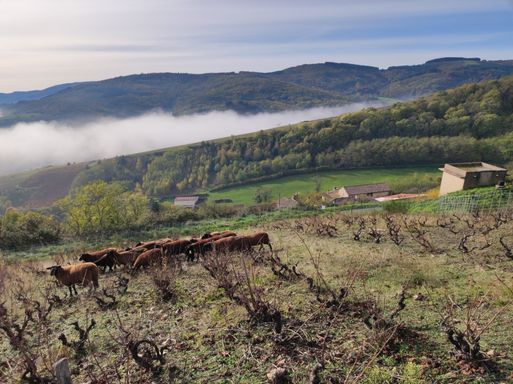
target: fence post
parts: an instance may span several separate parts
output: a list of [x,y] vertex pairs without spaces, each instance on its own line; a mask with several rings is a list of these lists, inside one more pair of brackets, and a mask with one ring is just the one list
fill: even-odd
[[54,371],[56,378],[58,384],[72,384],[72,382],[71,375],[67,358],[63,358],[59,360],[53,365]]

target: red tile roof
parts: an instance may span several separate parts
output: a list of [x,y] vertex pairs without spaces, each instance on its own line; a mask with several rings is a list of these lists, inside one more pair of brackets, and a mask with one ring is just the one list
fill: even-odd
[[381,197],[375,198],[375,200],[380,202],[391,201],[406,199],[416,198],[426,196],[423,194],[410,194],[402,193],[400,194],[392,195]]

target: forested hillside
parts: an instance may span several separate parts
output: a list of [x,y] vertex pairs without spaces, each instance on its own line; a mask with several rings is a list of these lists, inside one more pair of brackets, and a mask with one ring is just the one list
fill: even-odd
[[134,187],[138,182],[149,195],[162,196],[231,184],[268,176],[285,174],[299,169],[332,168],[348,168],[381,165],[413,165],[439,163],[446,161],[461,161],[482,160],[503,163],[513,160],[513,76],[499,80],[462,86],[411,102],[399,103],[385,109],[370,109],[333,118],[265,131],[250,135],[194,145],[147,154],[121,157],[102,161],[81,172],[74,181],[75,186],[83,185],[93,180],[120,181]]
[[420,65],[409,65],[390,67],[384,71],[375,67],[338,63],[328,63],[299,66],[268,74],[274,78],[306,86],[335,91],[348,96],[373,97],[412,98],[455,87],[465,83],[471,83],[489,79],[495,79],[512,73],[513,61],[483,61],[477,58],[442,58],[432,60]]
[[151,110],[157,109],[180,114],[201,113],[216,110],[232,110],[242,113],[254,113],[268,111],[278,111],[290,109],[301,109],[322,106],[347,104],[354,99],[331,91],[310,88],[269,78],[260,74],[248,73],[241,74],[231,73],[195,75],[187,74],[162,74],[135,75],[123,77],[97,82],[82,83],[37,101],[20,103],[5,108],[5,116],[0,119],[0,126],[10,120],[17,119],[21,121],[50,120],[69,121],[79,119],[90,119],[107,116],[120,118],[140,115]]
[[463,84],[498,78],[513,73],[513,61],[485,61],[477,59],[453,58],[436,59],[420,65],[391,67],[387,69],[360,65],[332,63],[302,65],[271,73],[257,73],[253,72],[194,74],[164,73],[135,75],[94,82],[78,83],[55,92],[48,93],[22,94],[15,99],[10,94],[8,100],[25,100],[36,97],[41,100],[23,101],[3,107],[3,115],[0,119],[0,126],[8,126],[21,121],[63,121],[88,120],[100,117],[131,117],[156,109],[179,115],[206,112],[216,110],[231,110],[241,113],[269,112],[323,106],[341,105],[356,101],[363,101],[383,97],[400,99],[417,97]]

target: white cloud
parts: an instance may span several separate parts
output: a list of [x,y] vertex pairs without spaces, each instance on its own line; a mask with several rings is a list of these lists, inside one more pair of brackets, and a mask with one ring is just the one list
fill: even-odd
[[0,129],[0,176],[39,167],[113,157],[117,155],[135,153],[155,149],[192,143],[222,137],[247,133],[303,121],[333,116],[346,112],[358,110],[370,105],[379,106],[381,104],[364,104],[358,103],[335,108],[315,108],[306,110],[275,113],[264,113],[253,115],[240,115],[234,112],[217,112],[179,117],[164,113],[151,113],[135,118],[119,120],[105,119],[81,126],[71,126],[43,122],[20,124],[10,128]]
[[[426,44],[433,32],[418,36],[410,36],[407,30],[400,36],[385,37],[358,35],[367,28],[381,25],[384,31],[390,26],[395,26],[398,20],[407,20],[417,16],[432,16],[435,24],[438,15],[469,14],[490,11],[511,10],[511,3],[504,0],[457,0],[453,1],[369,0],[352,1],[346,0],[285,0],[277,1],[223,0],[217,1],[199,0],[0,0],[0,91],[7,91],[38,88],[64,82],[100,79],[124,74],[161,71],[200,72],[243,70],[273,70],[305,62],[336,61],[349,61],[380,66],[415,63],[420,59],[414,53],[401,63],[394,59],[394,54],[402,54],[400,37],[419,38],[418,44]],[[481,50],[490,36],[482,30],[476,30],[474,42]],[[455,30],[450,39],[456,50],[458,43],[468,41],[468,34]],[[504,57],[512,47],[504,45],[504,50],[494,47],[491,58]],[[425,47],[424,51],[432,56],[439,56],[437,49]],[[374,48],[382,43],[382,47],[391,47],[390,53]],[[333,33],[338,36],[331,41],[325,37]],[[345,31],[351,32],[349,37],[340,36]]]

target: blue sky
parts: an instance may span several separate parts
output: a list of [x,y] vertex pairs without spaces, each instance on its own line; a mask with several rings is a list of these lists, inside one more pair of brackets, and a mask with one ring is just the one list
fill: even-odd
[[421,63],[433,58],[445,56],[466,56],[487,59],[513,59],[513,1],[507,0],[391,0],[361,0],[357,1],[333,0],[273,0],[248,1],[243,0],[0,0],[0,92],[40,88],[64,82],[102,79],[126,74],[169,71],[194,73],[243,70],[270,71],[301,64],[330,61],[364,64],[385,68],[394,65]]

